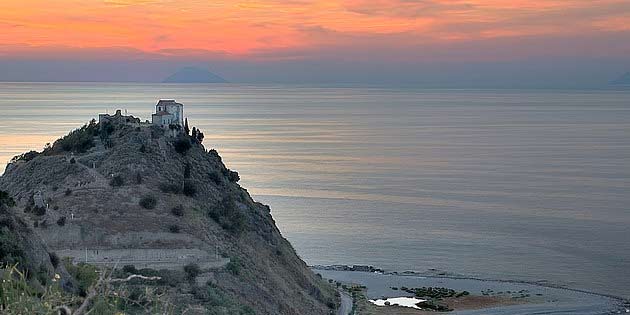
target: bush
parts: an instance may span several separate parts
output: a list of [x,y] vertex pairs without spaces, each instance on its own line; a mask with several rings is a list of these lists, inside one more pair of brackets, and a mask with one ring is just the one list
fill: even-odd
[[126,273],[131,274],[138,274],[138,271],[134,265],[125,265],[122,270]]
[[140,172],[137,172],[135,178],[136,185],[137,184],[142,184],[143,180],[142,176]]
[[242,264],[239,258],[237,257],[232,257],[230,261],[226,266],[226,268],[231,274],[235,275],[239,275],[240,272],[242,267]]
[[217,172],[213,172],[215,171],[209,173],[210,180],[211,179],[216,185],[220,185],[222,183],[222,179],[220,174]]
[[189,137],[179,137],[174,143],[174,147],[177,153],[184,154],[192,147]]
[[139,149],[140,152],[142,153],[146,153],[147,151],[145,144],[142,144]]
[[2,262],[2,265],[13,265],[17,264],[23,267],[26,262],[25,253],[22,247],[21,243],[16,234],[12,231],[11,227],[3,224],[4,226],[0,227],[0,262]]
[[75,164],[76,163],[76,159],[73,157],[72,157],[69,162],[71,163],[69,164]]
[[15,202],[13,198],[10,196],[8,192],[0,190],[0,207],[11,207],[15,206]]
[[195,196],[196,192],[196,187],[194,183],[192,181],[186,180],[184,183],[183,191],[184,195],[191,197]]
[[37,216],[42,216],[46,214],[46,207],[38,207],[36,206],[32,209],[34,210],[34,214],[39,215]]
[[57,221],[57,225],[62,226],[64,226],[66,223],[66,218],[67,217],[64,216],[60,217]]
[[60,150],[68,152],[73,152],[84,153],[95,145],[93,139],[99,132],[95,120],[91,120],[89,124],[84,125],[84,126],[69,133],[69,134],[54,142],[53,146],[53,150]]
[[97,281],[99,276],[97,267],[89,264],[81,263],[77,265],[73,265],[70,260],[65,260],[64,265],[66,269],[77,281],[79,288],[79,294],[83,296],[87,295],[88,288],[94,285]]
[[18,161],[23,161],[27,162],[37,157],[40,153],[36,151],[30,151],[13,157],[10,161],[10,163],[14,163]]
[[184,266],[184,270],[187,276],[188,281],[189,280],[193,280],[201,273],[201,269],[200,268],[197,264],[193,263]]
[[[195,299],[203,302],[209,306],[214,307],[222,307],[227,306],[231,303],[222,292],[217,288],[211,285],[204,286],[196,286],[192,288],[192,293]],[[237,312],[231,312],[228,314],[240,314]]]
[[170,225],[169,227],[169,231],[172,233],[180,233],[180,227],[177,225]]
[[171,209],[171,213],[176,216],[178,216],[180,217],[184,215],[184,210],[182,205],[181,204],[177,206],[176,206]]
[[240,176],[239,176],[238,172],[230,170],[228,170],[228,180],[235,183],[239,181],[240,180]]
[[64,193],[66,197],[67,196],[68,196],[72,194],[72,190],[68,188],[69,189],[66,189]]
[[234,232],[240,232],[244,230],[246,225],[246,218],[244,214],[238,208],[233,198],[229,197],[226,197],[218,204],[216,206],[209,210],[208,215],[225,229]]
[[139,203],[140,206],[146,209],[153,209],[155,208],[157,204],[157,200],[152,196],[146,196],[142,198],[141,199]]
[[52,251],[49,255],[50,261],[54,268],[57,268],[59,264],[60,260],[57,254],[53,252]]
[[119,187],[124,185],[124,180],[122,176],[120,175],[115,175],[110,181],[110,186],[115,187]]

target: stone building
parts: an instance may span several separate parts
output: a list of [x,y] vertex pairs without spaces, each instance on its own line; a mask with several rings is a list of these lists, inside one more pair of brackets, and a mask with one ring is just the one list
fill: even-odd
[[183,104],[175,102],[175,100],[159,100],[156,106],[156,112],[152,116],[152,124],[161,126],[165,127],[171,125],[175,125],[184,126]]
[[104,114],[99,114],[99,123],[104,123],[109,122],[123,124],[121,123],[127,124],[140,123],[140,119],[132,116],[122,115],[122,113],[120,109],[118,109],[114,115]]

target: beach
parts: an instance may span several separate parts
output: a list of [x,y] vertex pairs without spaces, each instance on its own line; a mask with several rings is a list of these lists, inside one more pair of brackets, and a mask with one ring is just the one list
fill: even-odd
[[[459,300],[453,299],[445,301],[455,310],[448,314],[467,315],[523,315],[546,314],[573,315],[595,315],[628,313],[630,306],[620,298],[572,289],[547,286],[531,283],[507,281],[476,279],[452,276],[445,276],[364,272],[314,269],[326,279],[330,279],[349,285],[353,284],[365,286],[366,299],[377,299],[395,297],[414,296],[401,290],[402,287],[412,288],[417,287],[441,287],[470,292],[471,296]],[[435,314],[435,312],[425,312],[407,308],[389,306],[375,307],[369,307],[375,314]]]

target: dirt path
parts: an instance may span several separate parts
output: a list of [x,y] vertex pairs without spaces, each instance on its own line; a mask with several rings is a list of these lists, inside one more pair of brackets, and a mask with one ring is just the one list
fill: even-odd
[[345,292],[340,290],[341,299],[341,303],[337,313],[339,315],[349,315],[352,310],[353,303],[353,299]]

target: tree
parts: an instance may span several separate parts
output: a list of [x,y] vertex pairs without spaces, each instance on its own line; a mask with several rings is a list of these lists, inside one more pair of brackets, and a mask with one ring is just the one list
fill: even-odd
[[174,145],[176,152],[180,153],[181,154],[185,154],[192,146],[189,139],[186,137],[181,138],[181,137],[175,141]]
[[190,133],[190,131],[188,121],[186,117],[185,119],[184,130],[187,135],[191,134]]
[[197,135],[197,131],[196,127],[193,127],[192,132],[192,138],[196,139]]
[[203,143],[202,142],[204,138],[204,134],[202,132],[198,132],[197,136],[197,140],[199,143]]

